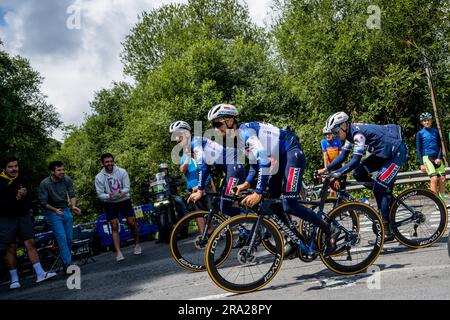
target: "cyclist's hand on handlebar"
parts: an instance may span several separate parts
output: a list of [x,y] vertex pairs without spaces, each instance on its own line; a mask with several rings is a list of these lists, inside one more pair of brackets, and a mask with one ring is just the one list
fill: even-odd
[[235,189],[234,187],[233,192],[235,196],[239,196],[242,191],[248,189],[250,187],[250,183],[246,182],[243,182],[245,183],[238,185]]
[[321,169],[317,170],[317,172],[320,176],[321,175],[328,173],[328,169],[326,168]]
[[246,197],[242,200],[241,205],[246,205],[250,207],[252,207],[259,203],[261,201],[262,197],[263,196],[259,194],[255,192],[255,193],[252,194]]
[[195,203],[196,202],[201,199],[203,195],[203,191],[202,190],[198,190],[194,192],[189,196],[189,197],[187,201],[188,203],[191,202]]
[[332,180],[338,180],[342,175],[342,173],[336,172],[330,172],[329,175]]

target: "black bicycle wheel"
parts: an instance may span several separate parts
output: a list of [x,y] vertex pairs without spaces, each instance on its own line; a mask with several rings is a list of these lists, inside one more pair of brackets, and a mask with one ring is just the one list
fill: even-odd
[[[263,244],[267,250],[273,254],[275,254],[277,249],[276,250],[276,246],[275,239],[269,235],[271,234],[267,232],[265,232],[265,237],[263,241]],[[284,237],[284,254],[287,258],[288,257],[294,253],[294,252],[297,248],[297,246],[287,240],[287,237]],[[297,225],[301,219],[295,220],[291,217],[293,225]]]
[[[347,225],[349,229],[355,230],[357,232],[359,229],[359,223],[358,216],[355,212],[351,211],[343,211],[337,219],[337,221],[343,223],[345,219]],[[310,243],[312,235],[313,229],[313,225],[309,222],[302,219],[301,218],[301,222],[299,226],[299,231],[305,239],[306,243]],[[330,212],[340,204],[347,203],[346,199],[339,203],[337,197],[330,197],[325,200],[325,205],[323,210],[326,214]],[[352,224],[351,228],[348,224],[349,219],[351,219]],[[341,253],[346,248],[343,248],[342,251],[336,253]],[[328,223],[329,221],[325,218]]]
[[448,219],[448,212],[445,203],[434,193],[430,190],[424,189],[411,189],[402,192],[391,206],[390,219],[391,228],[394,233],[397,240],[401,243],[411,248],[422,248],[430,246],[437,242],[444,234],[447,227]]
[[[189,271],[198,272],[206,270],[205,255],[205,251],[208,239],[201,240],[202,232],[202,227],[206,224],[206,220],[209,212],[205,211],[196,211],[198,212],[193,212],[182,218],[175,226],[170,237],[170,248],[173,257],[178,264]],[[225,219],[222,215],[214,215],[208,233],[211,234]],[[217,263],[220,263],[224,258],[226,254],[225,250],[220,258],[219,256]],[[228,236],[228,251],[231,246],[231,236]],[[187,231],[187,234],[183,234]]]
[[[261,230],[255,230],[256,233],[255,244],[253,248],[248,248],[247,241],[253,234],[251,231],[257,221],[258,216],[251,214],[238,216],[226,221],[215,230],[209,241],[206,252],[206,263],[208,273],[213,281],[220,287],[225,290],[235,293],[244,293],[254,291],[264,286],[269,283],[280,269],[284,255],[283,245],[284,246],[282,237],[279,231],[273,223],[266,219],[262,219],[260,226]],[[220,265],[216,264],[217,259],[217,255],[222,253],[224,249],[227,245],[226,238],[222,235],[231,233],[233,238],[233,246],[225,261]],[[269,232],[275,241],[275,246],[276,252],[272,253],[266,249],[258,235],[263,234],[263,230]]]
[[[318,236],[318,242],[321,259],[328,268],[337,273],[346,275],[358,273],[368,268],[377,258],[381,252],[384,241],[384,231],[381,217],[372,207],[358,202],[350,202],[337,207],[328,214],[331,223],[340,228],[341,232],[336,242],[337,248],[334,254],[327,257],[323,257],[323,250],[325,243],[325,234],[320,230]],[[356,226],[352,217],[355,213],[358,218],[358,222]],[[342,220],[341,217],[348,217]]]

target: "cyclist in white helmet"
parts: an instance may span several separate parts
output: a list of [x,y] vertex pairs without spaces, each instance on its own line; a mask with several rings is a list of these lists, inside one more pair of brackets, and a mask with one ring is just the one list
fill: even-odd
[[[195,154],[197,165],[198,163],[198,184],[189,197],[188,202],[192,202],[196,203],[198,200],[202,199],[207,189],[208,179],[210,175],[210,166],[220,169],[227,174],[227,178],[231,176],[234,178],[228,184],[225,192],[231,190],[237,183],[242,183],[245,177],[245,167],[236,163],[236,153],[233,148],[226,148],[216,142],[205,137],[197,136],[192,137],[188,128],[179,128],[184,125],[182,121],[176,121],[169,127],[172,134],[172,138],[182,146],[185,153],[188,152]],[[231,216],[236,215],[241,213],[241,209],[233,207],[233,204],[227,198],[223,198],[220,205],[221,211]]]
[[[285,212],[299,217],[308,221],[322,229],[326,235],[326,244],[324,252],[325,257],[329,255],[336,249],[336,240],[341,230],[329,224],[311,210],[298,202],[303,174],[306,164],[306,158],[301,148],[300,141],[296,134],[288,130],[278,128],[270,124],[261,122],[251,122],[239,124],[236,119],[238,112],[235,106],[227,104],[220,104],[213,107],[208,114],[208,119],[212,124],[216,131],[229,140],[233,139],[239,152],[245,151],[254,170],[250,171],[244,183],[237,185],[237,192],[248,188],[257,174],[257,183],[255,191],[241,202],[252,207],[261,201],[263,192],[267,187],[271,197],[282,197],[282,205],[272,207],[275,213]],[[271,162],[270,157],[274,159],[278,166],[275,170],[270,171]]]
[[[393,235],[389,226],[389,210],[392,199],[392,188],[396,177],[401,167],[407,160],[408,151],[406,146],[402,139],[402,135],[401,128],[394,124],[384,125],[349,123],[349,116],[343,112],[337,112],[329,117],[326,122],[326,128],[339,137],[340,140],[346,140],[341,154],[330,164],[325,168],[318,171],[321,173],[336,170],[330,174],[336,178],[341,175],[353,170],[353,175],[356,180],[362,182],[370,182],[381,215],[384,223],[386,235],[386,240],[393,240]],[[353,146],[353,157],[347,164],[340,168],[342,164],[351,152]],[[371,155],[361,161],[365,151],[369,151]],[[378,171],[376,179],[374,181],[370,173]]]

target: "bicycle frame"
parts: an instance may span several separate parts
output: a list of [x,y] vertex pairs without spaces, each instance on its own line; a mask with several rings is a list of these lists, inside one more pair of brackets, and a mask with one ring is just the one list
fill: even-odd
[[[283,217],[288,223],[288,224],[278,215],[274,213],[271,213],[269,218],[277,227],[282,235],[304,252],[310,255],[318,253],[317,237],[317,226],[313,226],[311,241],[309,245],[305,244],[308,241],[297,231],[288,215],[283,210]],[[351,232],[342,227],[335,219],[330,219],[323,211],[330,186],[330,180],[327,178],[323,186],[320,196],[320,200],[316,201],[298,200],[300,204],[306,204],[318,207],[318,214],[324,217],[332,223],[333,223],[344,231],[344,236],[350,236],[349,240],[339,245],[335,250],[340,250],[352,242]],[[252,227],[250,234],[251,236],[247,240],[245,245],[252,249],[255,243],[256,235],[255,229],[256,231],[265,215],[262,213],[263,203],[266,202],[276,203],[282,200],[267,200],[263,199],[261,202],[257,211],[258,218],[256,222]],[[247,255],[251,255],[251,250],[248,250]]]
[[[418,214],[412,207],[408,205],[401,199],[396,196],[391,189],[391,194],[394,200],[390,203],[394,203],[396,201],[399,203],[411,213],[411,216],[405,219],[394,224],[397,228],[399,226],[404,225],[418,218]],[[340,180],[340,187],[337,189],[332,188],[337,192],[337,203],[340,204],[343,200],[352,201],[358,201],[352,197],[348,191],[346,191],[347,184],[346,175],[343,175]],[[362,184],[368,189],[372,189],[374,184],[373,182],[366,182]]]

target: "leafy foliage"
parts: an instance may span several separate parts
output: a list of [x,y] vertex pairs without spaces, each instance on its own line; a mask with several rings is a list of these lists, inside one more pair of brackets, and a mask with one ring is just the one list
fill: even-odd
[[91,105],[93,113],[80,128],[70,128],[59,156],[64,158],[80,192],[80,202],[88,212],[95,213],[101,208],[95,198],[94,177],[100,168],[99,155],[106,151],[113,153],[119,166],[128,170],[131,178],[135,204],[140,201],[140,186],[146,175],[155,171],[160,162],[170,162],[170,154],[173,146],[168,131],[169,124],[174,120],[204,121],[208,110],[215,104],[223,102],[234,103],[241,111],[240,121],[265,120],[279,126],[288,126],[298,133],[308,158],[307,177],[313,170],[323,166],[320,148],[321,130],[327,117],[332,113],[341,110],[348,112],[354,122],[397,123],[402,126],[410,152],[410,159],[404,170],[417,169],[417,164],[414,147],[415,134],[419,128],[418,113],[431,109],[429,90],[424,70],[426,65],[432,68],[445,129],[449,127],[450,83],[449,38],[450,4],[445,1],[401,0],[397,1],[381,0],[376,3],[381,9],[381,29],[369,29],[367,8],[374,1],[334,0],[279,0],[275,1],[276,17],[267,31],[251,23],[247,7],[236,0],[192,0],[182,5],[167,5],[141,14],[138,22],[124,41],[122,57],[125,73],[134,77],[135,86],[119,83],[97,93]]

